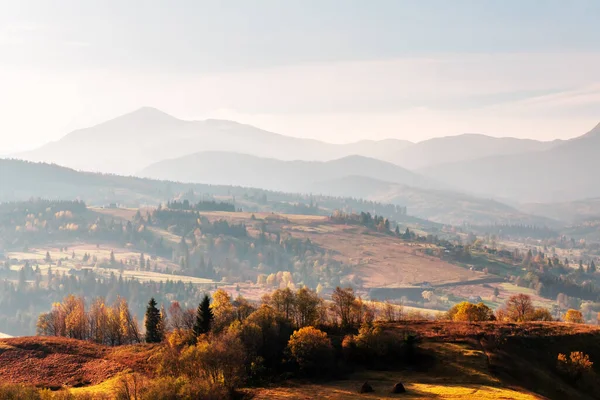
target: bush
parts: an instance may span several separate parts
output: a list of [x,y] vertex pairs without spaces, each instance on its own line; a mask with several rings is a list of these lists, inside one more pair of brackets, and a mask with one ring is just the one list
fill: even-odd
[[182,365],[183,374],[192,379],[198,378],[209,383],[210,385],[215,387],[222,386],[228,390],[232,390],[239,386],[245,379],[245,370],[246,354],[243,345],[238,336],[231,332],[226,332],[217,337],[215,336],[208,339],[199,340],[197,345],[186,348],[181,354],[179,360]]
[[396,364],[402,361],[408,361],[407,356],[407,349],[406,342],[395,334],[384,330],[379,325],[373,325],[363,324],[359,330],[358,335],[347,335],[342,342],[342,351],[347,360],[377,368],[386,367],[391,364]]
[[532,321],[554,321],[554,319],[548,309],[540,307],[541,308],[536,308],[532,316]]
[[314,375],[320,373],[325,373],[329,371],[333,363],[333,349],[330,341],[326,333],[309,326],[298,330],[293,333],[288,343],[288,347],[291,355],[298,364],[302,372],[308,375]]
[[37,388],[32,386],[20,385],[0,385],[0,399],[7,400],[42,400],[41,393]]
[[577,381],[585,375],[592,371],[593,362],[591,362],[588,355],[582,352],[571,352],[568,357],[564,354],[560,353],[557,358],[557,369],[573,381]]

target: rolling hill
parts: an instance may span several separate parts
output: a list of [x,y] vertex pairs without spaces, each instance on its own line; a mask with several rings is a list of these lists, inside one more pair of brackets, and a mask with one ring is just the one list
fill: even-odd
[[[344,207],[346,197],[361,198],[407,206],[411,216],[422,216],[446,224],[509,222],[515,219],[532,221],[536,224],[545,224],[543,219],[531,216],[499,203],[453,192],[430,189],[420,189],[406,185],[360,176],[344,175],[352,171],[345,165],[349,160],[343,159],[332,163],[305,163],[310,165],[333,164],[324,172],[310,172],[317,174],[310,181],[311,175],[302,176],[302,162],[292,162],[292,167],[280,167],[280,163],[285,166],[286,162],[267,160],[264,167],[268,175],[256,177],[258,170],[239,168],[241,177],[251,179],[248,183],[257,183],[269,185],[268,179],[276,179],[272,185],[276,185],[280,182],[291,188],[303,189],[307,193],[313,193],[316,200],[332,209]],[[233,186],[175,182],[77,171],[62,166],[16,160],[0,159],[0,202],[25,200],[40,197],[53,200],[66,200],[81,199],[92,205],[105,205],[113,203],[129,206],[154,205],[171,199],[180,194],[192,190],[196,193],[217,196],[237,196],[240,200],[249,193],[255,196],[268,195],[269,199],[287,204],[306,201],[305,196]],[[396,171],[403,169],[390,164],[360,157],[350,157],[350,162],[357,158],[366,162],[365,169],[370,165],[377,167],[383,164],[389,171],[374,168],[382,175],[394,180]],[[422,179],[407,170],[404,179]],[[266,161],[255,157],[246,156],[251,160]],[[317,196],[321,194],[335,196],[339,198]],[[223,177],[222,173],[215,173],[214,177]],[[209,163],[206,168],[216,168]],[[234,177],[235,183],[242,180]],[[216,157],[220,153],[211,153]]]
[[250,155],[226,152],[202,152],[180,158],[162,161],[143,169],[138,175],[150,178],[186,182],[235,185],[262,188],[272,190],[300,192],[310,192],[315,182],[324,180],[337,179],[350,175],[358,175],[411,186],[430,188],[443,186],[431,180],[393,164],[371,158],[360,156],[350,156],[328,162],[312,161],[285,161],[258,157]]
[[594,198],[565,202],[553,203],[529,203],[519,206],[519,209],[525,212],[531,213],[566,222],[573,222],[580,221],[592,218],[600,218],[600,197]]
[[316,182],[312,187],[312,193],[317,193],[325,195],[362,198],[383,203],[396,204],[406,206],[412,215],[427,219],[436,222],[455,225],[461,225],[465,223],[486,225],[495,223],[518,224],[523,223],[540,226],[551,226],[556,223],[548,218],[538,217],[531,213],[524,212],[502,203],[492,200],[446,190],[424,189],[374,179],[360,176],[348,176],[339,179]]
[[597,155],[600,145],[600,123],[593,130],[582,136],[561,143],[547,150],[514,155],[494,156],[474,160],[451,163],[421,169],[417,171],[431,178],[442,181],[468,192],[500,199],[508,199],[518,202],[538,202],[545,203],[570,201],[600,196]]
[[145,107],[138,110],[92,127],[74,131],[57,141],[45,145],[35,150],[15,155],[14,157],[37,162],[49,162],[81,170],[110,173],[131,174],[150,164],[163,160],[174,158],[201,151],[220,151],[239,152],[278,159],[329,160],[355,154],[360,154],[377,158],[391,158],[393,154],[410,145],[411,142],[393,139],[381,141],[365,141],[340,145],[327,143],[315,140],[290,137],[262,130],[252,126],[224,120],[183,121],[154,108]]

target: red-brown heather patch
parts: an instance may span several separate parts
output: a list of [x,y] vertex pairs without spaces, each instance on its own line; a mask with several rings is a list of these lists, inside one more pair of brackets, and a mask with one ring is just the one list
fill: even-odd
[[57,388],[68,386],[83,386],[100,383],[124,371],[131,370],[142,372],[150,372],[148,360],[156,346],[125,346],[112,348],[78,340],[54,337],[25,337],[0,340],[0,382],[7,383],[23,383],[43,387]]

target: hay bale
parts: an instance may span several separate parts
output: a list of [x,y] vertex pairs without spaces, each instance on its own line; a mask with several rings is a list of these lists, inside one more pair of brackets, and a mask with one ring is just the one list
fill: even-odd
[[361,387],[359,390],[359,393],[370,393],[374,392],[374,390],[371,385],[367,382],[365,382]]
[[392,393],[395,394],[406,393],[406,390],[402,383],[399,382],[395,384],[392,390]]

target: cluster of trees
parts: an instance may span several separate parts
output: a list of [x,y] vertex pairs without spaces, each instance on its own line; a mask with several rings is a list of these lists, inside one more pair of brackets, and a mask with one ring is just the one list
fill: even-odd
[[248,235],[246,227],[244,223],[236,224],[231,224],[225,220],[220,219],[211,223],[206,217],[201,215],[198,211],[187,211],[176,209],[168,209],[159,207],[147,216],[144,221],[148,226],[157,226],[161,228],[170,230],[173,233],[184,236],[189,234],[197,229],[207,234],[220,235],[224,235],[243,238]]
[[189,200],[186,199],[180,202],[176,200],[167,202],[167,208],[175,210],[182,210],[205,211],[217,211],[236,212],[235,204],[224,202],[218,202],[214,200],[203,200],[198,202],[192,205]]
[[515,239],[530,238],[540,240],[551,239],[560,237],[559,233],[552,229],[545,226],[528,225],[520,224],[492,224],[488,225],[468,226],[469,229],[477,233],[488,236],[493,235],[498,238]]
[[[287,373],[321,377],[339,374],[333,367],[337,362],[365,364],[371,367],[413,362],[416,342],[413,337],[399,336],[383,330],[371,320],[362,318],[361,303],[351,289],[336,288],[330,305],[325,304],[314,291],[304,288],[294,291],[287,288],[276,290],[264,297],[259,304],[253,304],[240,297],[234,300],[226,291],[218,290],[212,294],[212,303],[206,297],[196,310],[183,310],[176,304],[171,304],[167,311],[163,308],[159,309],[153,300],[148,304],[145,321],[147,342],[164,342],[158,362],[157,373],[160,381],[183,381],[187,390],[222,393],[223,397],[244,383],[258,383],[275,375]],[[337,335],[362,324],[358,334],[349,334],[335,345],[328,334]],[[345,329],[338,330],[346,323]]]
[[83,296],[68,295],[61,303],[54,303],[50,312],[40,314],[37,323],[37,334],[47,336],[61,336],[75,339],[92,341],[96,343],[115,346],[126,344],[140,343],[142,339],[136,318],[132,315],[126,300],[120,297],[115,300],[111,306],[107,305],[105,299],[100,297],[93,300],[87,310]]
[[[474,304],[469,302],[462,302],[455,305],[446,313],[446,317],[451,320],[456,321],[474,322],[489,321],[521,322],[540,321],[555,321],[551,313],[548,309],[541,307],[535,307],[530,296],[523,294],[518,294],[510,297],[502,307],[494,311],[483,303]],[[585,323],[582,312],[574,309],[569,309],[563,317],[564,322],[577,323]]]
[[376,215],[372,216],[370,212],[360,212],[360,214],[350,213],[350,214],[336,209],[330,217],[332,221],[353,224],[358,224],[369,228],[378,230],[379,232],[390,233],[390,223],[389,219]]
[[[160,306],[153,297],[147,304],[144,321],[145,333],[141,334],[125,302],[119,298],[111,307],[105,306],[103,299],[96,299],[87,309],[83,298],[69,296],[60,304],[55,304],[51,311],[40,315],[38,325],[38,334],[63,336],[112,345],[145,342],[162,344],[156,357],[157,379],[148,386],[141,389],[145,393],[159,393],[163,396],[185,392],[199,398],[210,398],[211,393],[221,399],[230,396],[237,387],[250,383],[259,383],[282,373],[321,377],[340,374],[356,365],[372,368],[388,368],[393,365],[413,365],[419,361],[418,337],[394,330],[388,330],[377,321],[392,321],[396,318],[391,304],[387,303],[382,307],[366,304],[349,288],[337,288],[333,292],[330,303],[326,303],[312,290],[304,287],[294,292],[288,288],[278,289],[263,297],[259,304],[254,304],[239,296],[234,300],[227,291],[219,289],[212,293],[212,300],[206,293],[195,308],[186,308],[176,301],[171,302],[168,307]],[[495,314],[484,304],[459,303],[448,312],[447,317],[456,321],[483,321],[502,320],[519,322],[551,319],[548,313],[534,307],[529,297],[524,295],[511,296],[503,308]],[[579,323],[581,315],[572,309],[565,317],[566,321]],[[564,368],[570,367],[574,361],[564,357]]]
[[105,298],[104,304],[114,304],[119,298],[127,299],[129,307],[133,315],[140,316],[144,314],[146,299],[153,297],[160,303],[168,303],[176,300],[184,306],[191,306],[199,303],[205,289],[191,284],[185,284],[181,281],[176,279],[159,282],[144,282],[134,279],[124,279],[120,276],[112,273],[108,276],[97,275],[93,271],[85,269],[79,275],[71,275],[49,268],[44,275],[39,268],[28,267],[26,273],[24,268],[19,272],[0,269],[0,275],[7,279],[0,279],[0,324],[2,332],[15,336],[25,336],[35,334],[38,315],[48,310],[48,304],[58,303],[71,294],[78,298],[83,296],[88,308],[95,298]]

